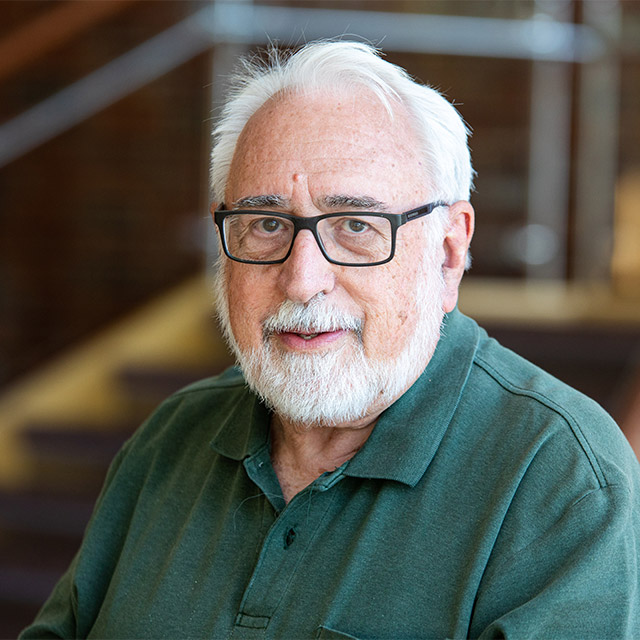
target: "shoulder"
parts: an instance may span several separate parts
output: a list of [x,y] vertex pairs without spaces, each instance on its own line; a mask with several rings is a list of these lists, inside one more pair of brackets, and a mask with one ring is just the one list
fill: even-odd
[[640,465],[624,436],[610,415],[594,401],[498,343],[481,332],[465,389],[460,399],[454,432],[458,450],[471,449],[474,453],[468,457],[466,471],[482,489],[482,495],[501,515],[500,525],[494,548],[494,558],[511,556],[548,532],[558,531],[564,524],[571,530],[586,532],[590,528],[604,527],[606,521],[637,522],[640,515]]
[[479,342],[469,383],[499,403],[512,436],[517,429],[529,439],[549,445],[553,440],[563,447],[556,454],[566,460],[572,450],[587,465],[600,487],[621,481],[620,472],[625,470],[633,476],[637,475],[638,463],[624,436],[613,419],[599,404],[493,340],[485,336]]
[[570,422],[580,418],[592,419],[615,425],[614,421],[596,402],[500,344],[494,339],[490,338],[483,332],[473,363],[502,388],[504,393],[536,402],[561,416]]
[[140,492],[150,492],[173,482],[184,485],[190,477],[194,485],[201,483],[208,472],[216,456],[212,443],[238,404],[247,405],[241,398],[253,398],[240,374],[233,368],[218,376],[196,382],[178,391],[161,403],[123,446],[110,466],[98,506],[112,505],[108,508],[109,513],[133,511]]

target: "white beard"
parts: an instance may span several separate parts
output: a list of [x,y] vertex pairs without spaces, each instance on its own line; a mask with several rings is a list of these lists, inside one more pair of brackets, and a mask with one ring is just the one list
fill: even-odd
[[[362,340],[362,321],[336,308],[321,293],[306,304],[285,301],[264,324],[263,347],[242,351],[233,335],[230,323],[223,265],[219,263],[214,285],[219,320],[225,336],[251,389],[278,415],[297,424],[307,426],[330,426],[364,418],[370,410],[387,408],[419,377],[431,358],[439,339],[443,315],[442,304],[444,285],[436,251],[427,251],[415,293],[418,319],[414,330],[400,353],[392,359],[374,360],[366,356]],[[331,348],[322,353],[295,353],[278,348],[272,335],[277,331],[310,332],[330,331],[344,328],[352,334],[337,348]]]

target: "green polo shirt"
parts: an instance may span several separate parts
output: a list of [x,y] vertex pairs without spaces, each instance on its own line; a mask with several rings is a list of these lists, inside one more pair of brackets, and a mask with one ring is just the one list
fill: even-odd
[[435,354],[421,378],[382,415],[363,448],[349,462],[319,478],[285,505],[269,456],[269,415],[235,370],[191,386],[165,401],[115,458],[78,555],[37,618],[21,637],[158,638],[576,638],[640,638],[639,540],[640,536],[640,476],[638,462],[614,422],[594,403],[488,338],[474,322],[456,311],[448,316]]

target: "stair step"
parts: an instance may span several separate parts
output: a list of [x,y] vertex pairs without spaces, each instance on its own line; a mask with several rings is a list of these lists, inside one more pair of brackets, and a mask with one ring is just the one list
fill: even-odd
[[162,399],[188,385],[201,379],[216,375],[226,368],[227,364],[217,365],[199,368],[178,369],[171,367],[162,367],[155,365],[146,366],[142,365],[128,365],[121,368],[118,377],[132,392],[146,391],[162,397]]
[[95,497],[103,483],[108,467],[117,452],[136,428],[132,425],[115,425],[96,428],[96,424],[63,423],[52,420],[51,422],[40,421],[28,424],[23,433],[23,437],[29,449],[32,460],[32,469],[30,477],[30,488],[37,491],[48,491],[55,495],[86,495]]
[[129,365],[122,368],[118,374],[118,378],[122,388],[129,396],[135,410],[142,413],[144,417],[166,398],[177,391],[196,381],[219,374],[232,364],[231,356],[202,368],[183,368],[163,367],[155,365]]
[[80,538],[92,512],[96,494],[84,497],[72,494],[65,495],[30,491],[0,491],[0,526],[3,538],[7,536],[7,532],[25,534],[42,534]]
[[39,569],[34,568],[26,569],[22,567],[9,568],[0,566],[0,601],[19,604],[31,605],[35,608],[41,606],[48,597],[62,574],[58,571]]
[[74,496],[53,496],[40,493],[22,491],[18,492],[0,492],[0,616],[3,634],[12,629],[9,637],[13,637],[32,618],[51,592],[57,581],[69,565],[81,542],[82,537],[93,508],[94,497],[80,499]]
[[46,457],[67,460],[85,465],[95,464],[102,467],[108,465],[125,441],[133,432],[138,425],[124,424],[102,425],[98,428],[93,424],[84,424],[79,422],[69,423],[52,420],[33,422],[25,425],[22,435],[33,454],[39,457]]
[[37,604],[11,601],[0,599],[0,638],[16,638],[19,634],[35,617],[43,602],[42,600]]

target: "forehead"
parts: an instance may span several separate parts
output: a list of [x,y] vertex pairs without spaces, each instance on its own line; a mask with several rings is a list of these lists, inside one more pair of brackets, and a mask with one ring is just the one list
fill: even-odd
[[251,117],[240,136],[233,159],[228,187],[234,198],[263,193],[282,193],[289,196],[293,175],[305,175],[311,189],[327,192],[357,189],[361,182],[376,184],[379,192],[393,192],[425,181],[425,173],[417,139],[407,113],[401,105],[395,103],[392,113],[369,91],[356,95],[289,94],[272,98]]

